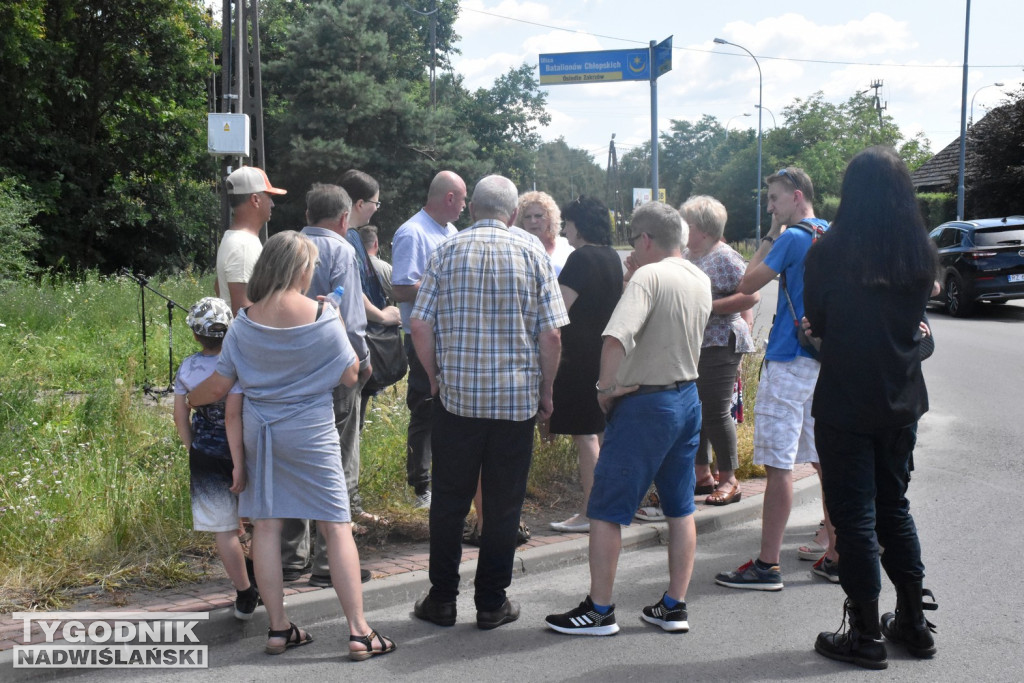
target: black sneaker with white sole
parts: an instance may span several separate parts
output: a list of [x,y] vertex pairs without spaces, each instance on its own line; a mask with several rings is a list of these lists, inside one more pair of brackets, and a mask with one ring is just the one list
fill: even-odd
[[251,619],[256,608],[261,602],[259,593],[256,586],[252,585],[244,591],[236,591],[236,600],[234,605],[235,611],[235,617],[240,620],[247,621]]
[[566,613],[549,615],[545,619],[548,626],[552,629],[561,633],[575,635],[607,636],[616,634],[619,629],[615,619],[613,604],[607,614],[601,614],[596,611],[591,599],[588,595],[585,600],[576,608]]
[[685,632],[689,630],[687,610],[685,602],[680,602],[674,607],[670,608],[665,605],[664,596],[655,605],[642,608],[642,619],[647,622],[659,626],[665,631],[674,632]]

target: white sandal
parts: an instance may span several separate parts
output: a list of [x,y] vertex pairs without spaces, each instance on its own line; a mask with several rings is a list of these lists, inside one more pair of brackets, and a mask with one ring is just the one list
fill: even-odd
[[666,519],[665,515],[660,507],[650,506],[646,506],[638,509],[634,516],[638,520],[651,522],[662,521]]

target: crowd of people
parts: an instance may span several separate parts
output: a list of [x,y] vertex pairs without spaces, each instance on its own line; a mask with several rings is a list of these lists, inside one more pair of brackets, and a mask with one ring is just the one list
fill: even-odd
[[[782,590],[782,538],[793,503],[793,466],[810,461],[822,477],[824,516],[821,534],[800,549],[800,558],[815,560],[813,572],[844,588],[846,629],[819,635],[814,649],[828,657],[872,668],[887,666],[883,636],[921,658],[935,653],[921,551],[906,495],[917,421],[928,408],[918,349],[927,329],[921,322],[936,265],[903,163],[888,148],[870,148],[850,162],[835,222],[815,218],[813,183],[803,170],[789,166],[766,178],[772,226],[748,264],[724,239],[727,210],[711,196],[692,196],[677,210],[656,201],[635,207],[628,228],[631,255],[624,261],[612,246],[611,213],[597,198],[582,196],[561,207],[545,192],[520,193],[509,179],[491,174],[475,184],[468,206],[471,225],[459,232],[454,225],[467,205],[468,185],[453,171],[441,171],[429,184],[425,205],[394,233],[391,265],[378,258],[379,233],[369,221],[381,204],[379,183],[365,172],[350,170],[335,184],[316,184],[306,193],[306,227],[275,234],[262,246],[257,235],[281,193],[259,168],[238,168],[225,180],[233,218],[218,250],[215,294],[194,305],[187,321],[203,349],[183,362],[176,381],[175,424],[189,452],[195,530],[213,531],[227,573],[238,593],[234,615],[248,620],[261,601],[269,615],[268,655],[313,642],[312,635],[287,620],[282,585],[311,570],[310,585],[334,588],[349,625],[349,658],[359,661],[395,651],[395,642],[372,629],[363,617],[360,558],[352,533],[380,520],[362,507],[359,489],[361,422],[376,385],[368,329],[391,330],[408,357],[407,481],[414,507],[430,510],[429,591],[414,603],[415,617],[444,627],[456,624],[463,537],[471,505],[478,511],[473,537],[480,548],[474,585],[477,627],[490,630],[519,619],[520,605],[508,596],[536,430],[571,436],[578,454],[583,506],[570,519],[550,523],[556,532],[589,532],[591,587],[578,608],[545,617],[547,627],[564,634],[610,635],[619,631],[612,596],[623,527],[637,518],[667,520],[669,581],[658,600],[640,610],[642,619],[669,632],[688,631],[687,595],[696,554],[695,495],[709,505],[731,505],[742,498],[732,396],[743,356],[756,351],[751,312],[767,283],[780,279],[777,315],[769,337],[755,406],[754,461],[767,469],[760,549],[753,559],[714,578],[729,589]],[[897,610],[879,617],[880,564],[897,588]],[[238,533],[240,517],[252,520],[252,575],[247,572]],[[643,506],[653,482],[658,506]]]

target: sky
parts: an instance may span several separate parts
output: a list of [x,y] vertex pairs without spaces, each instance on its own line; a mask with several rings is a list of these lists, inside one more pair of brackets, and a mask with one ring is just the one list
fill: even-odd
[[[967,0],[904,0],[778,4],[740,0],[695,3],[676,0],[463,0],[456,31],[461,37],[453,67],[469,88],[490,87],[496,77],[525,62],[537,68],[539,53],[630,49],[673,36],[673,69],[658,80],[658,131],[669,131],[670,120],[696,120],[708,113],[732,129],[757,128],[758,72],[753,59],[737,47],[713,44],[715,36],[743,46],[759,59],[763,80],[763,131],[784,123],[783,108],[820,90],[827,101],[839,104],[881,80],[880,98],[907,139],[923,131],[935,153],[959,136]],[[541,86],[548,94],[547,107],[553,121],[539,132],[546,141],[563,137],[570,146],[588,150],[602,167],[607,163],[609,140],[614,133],[618,157],[651,137],[651,95],[649,82],[635,82]],[[1024,82],[1023,2],[1016,0],[975,0],[971,4],[967,107],[973,98],[975,121]],[[1005,86],[979,88],[1000,82]]]

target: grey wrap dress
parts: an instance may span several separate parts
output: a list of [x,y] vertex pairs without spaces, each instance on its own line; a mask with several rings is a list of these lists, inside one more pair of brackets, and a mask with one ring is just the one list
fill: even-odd
[[247,487],[239,496],[239,514],[253,519],[291,518],[338,522],[350,522],[348,495],[342,468],[339,439],[334,420],[332,392],[347,367],[358,361],[334,309],[327,305],[319,319],[310,324],[289,328],[268,327],[250,320],[243,308],[227,332],[217,367],[218,374],[238,381],[244,392],[243,421]]

